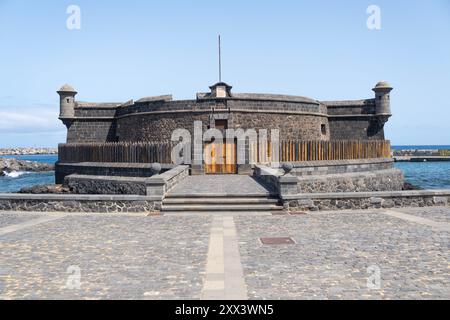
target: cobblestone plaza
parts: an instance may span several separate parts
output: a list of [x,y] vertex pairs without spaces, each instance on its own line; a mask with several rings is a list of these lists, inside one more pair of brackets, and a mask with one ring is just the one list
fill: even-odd
[[[242,215],[219,213],[154,215],[136,214],[19,213],[11,212],[0,213],[0,299],[270,299],[450,299],[450,273],[449,257],[450,207],[434,207],[328,212],[302,214],[248,213]],[[260,238],[273,238],[288,237],[293,241],[279,244],[263,244]]]

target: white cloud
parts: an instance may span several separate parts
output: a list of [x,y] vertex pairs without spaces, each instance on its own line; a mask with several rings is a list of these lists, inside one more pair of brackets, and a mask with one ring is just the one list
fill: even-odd
[[14,108],[2,107],[3,110],[8,109],[16,109],[12,110],[0,111],[0,133],[17,133],[46,132],[61,131],[61,124],[58,118],[58,114],[54,110],[33,108]]

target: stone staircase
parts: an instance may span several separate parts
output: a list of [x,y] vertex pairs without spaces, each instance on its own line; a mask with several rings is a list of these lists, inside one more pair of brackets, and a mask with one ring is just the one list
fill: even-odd
[[254,212],[265,211],[276,211],[283,210],[283,207],[279,203],[279,199],[268,195],[260,194],[251,195],[247,194],[238,195],[238,194],[212,194],[170,195],[170,194],[163,200],[161,212],[167,212],[215,212],[246,212],[250,211]]
[[190,176],[181,182],[168,193],[163,201],[161,210],[163,213],[192,212],[267,212],[284,210],[280,204],[277,196],[263,186],[257,181],[251,177],[247,176],[227,175],[208,175],[206,176]]

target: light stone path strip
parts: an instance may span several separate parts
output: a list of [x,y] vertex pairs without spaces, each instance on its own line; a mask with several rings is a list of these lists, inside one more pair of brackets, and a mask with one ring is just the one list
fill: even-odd
[[443,231],[450,232],[450,224],[445,222],[439,222],[421,217],[409,214],[404,213],[399,211],[391,210],[383,210],[382,213],[389,216],[416,223],[428,226],[438,231]]
[[58,215],[50,215],[42,216],[38,218],[29,220],[16,224],[11,225],[1,228],[0,229],[0,236],[17,231],[24,229],[44,223],[54,221],[62,218],[66,216],[64,214],[60,214]]
[[205,278],[202,295],[202,300],[213,300],[217,299],[224,300],[240,300],[247,299],[247,292],[240,255],[235,224],[233,216],[220,216],[213,219],[211,228],[210,239]]

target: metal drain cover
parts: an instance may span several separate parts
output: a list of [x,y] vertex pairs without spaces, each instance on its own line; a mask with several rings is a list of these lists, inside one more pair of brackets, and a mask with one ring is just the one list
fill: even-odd
[[260,238],[261,243],[265,245],[272,245],[291,244],[295,244],[295,241],[290,237],[263,237],[265,238]]

